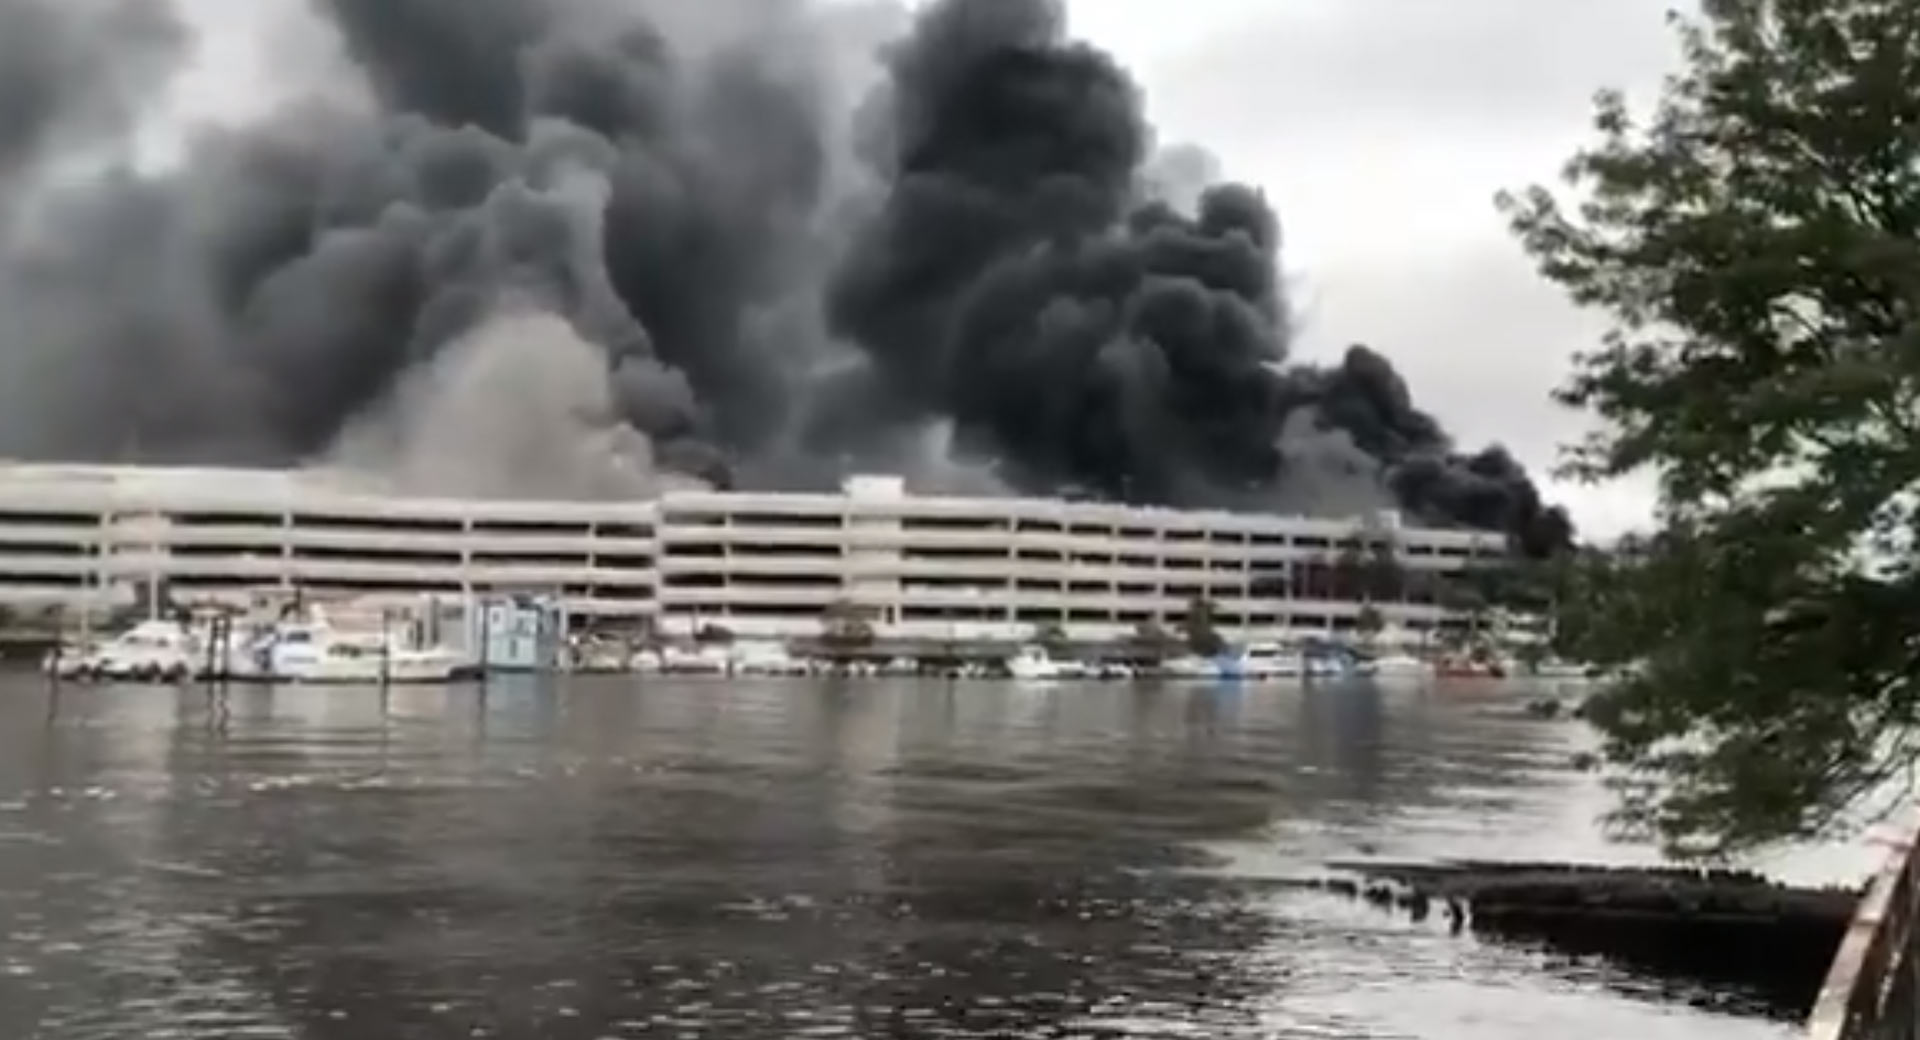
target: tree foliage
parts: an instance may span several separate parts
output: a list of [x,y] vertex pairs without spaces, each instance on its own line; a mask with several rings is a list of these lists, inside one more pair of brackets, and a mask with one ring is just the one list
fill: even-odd
[[1458,581],[1468,587],[1462,598],[1486,607],[1535,614],[1545,613],[1553,609],[1558,596],[1558,588],[1569,559],[1568,553],[1542,559],[1512,558],[1499,560],[1477,561],[1461,575]]
[[1071,641],[1063,624],[1057,620],[1040,623],[1034,627],[1032,641],[1046,649],[1051,653],[1063,653],[1071,648]]
[[1555,569],[1553,587],[1554,596],[1550,650],[1565,659],[1590,661],[1619,661],[1632,659],[1632,649],[1628,647],[1610,649],[1601,645],[1601,641],[1624,630],[1624,626],[1605,627],[1616,577],[1624,566],[1635,543],[1630,540],[1611,550],[1585,547],[1563,558]]
[[1180,640],[1155,620],[1143,620],[1136,625],[1131,637],[1132,651],[1139,656],[1152,661],[1160,661],[1171,656],[1179,649]]
[[1545,276],[1614,320],[1602,347],[1581,357],[1560,398],[1598,414],[1601,431],[1570,451],[1569,471],[1595,481],[1649,469],[1660,479],[1659,529],[1627,552],[1576,562],[1563,615],[1583,656],[1636,667],[1591,706],[1623,783],[1622,821],[1659,833],[1675,851],[1709,853],[1827,829],[1906,773],[1920,702],[1915,674],[1920,592],[1914,546],[1920,454],[1920,5],[1907,0],[1704,0],[1699,18],[1679,23],[1686,62],[1647,121],[1637,124],[1619,94],[1601,95],[1595,144],[1567,168],[1576,203],[1539,188],[1501,200],[1518,236]]
[[1224,652],[1227,643],[1217,628],[1217,608],[1211,600],[1201,597],[1190,601],[1182,620],[1182,631],[1188,648],[1192,653],[1202,656],[1211,656]]
[[1371,602],[1362,606],[1355,619],[1355,629],[1362,638],[1370,640],[1380,635],[1386,626],[1386,618],[1380,609]]

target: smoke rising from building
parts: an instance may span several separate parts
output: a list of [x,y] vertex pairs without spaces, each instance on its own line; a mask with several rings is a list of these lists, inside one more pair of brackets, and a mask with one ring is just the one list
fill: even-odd
[[321,89],[245,127],[202,130],[175,165],[55,178],[45,171],[139,129],[142,104],[192,41],[156,0],[0,0],[0,102],[0,192],[0,246],[0,453],[39,458],[349,466],[402,486],[463,493],[633,495],[681,481],[791,488],[822,486],[855,469],[894,468],[928,488],[1081,494],[1147,503],[1340,512],[1393,503],[1422,519],[1509,530],[1533,553],[1566,542],[1567,526],[1504,451],[1461,455],[1382,355],[1358,346],[1330,369],[1290,363],[1279,219],[1257,189],[1221,181],[1203,151],[1159,147],[1132,78],[1106,54],[1073,38],[1051,0],[936,0],[915,11],[769,0],[314,0],[339,42],[355,90]]

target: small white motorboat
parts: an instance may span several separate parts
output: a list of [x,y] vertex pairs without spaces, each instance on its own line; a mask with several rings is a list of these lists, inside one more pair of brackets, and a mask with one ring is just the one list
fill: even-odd
[[443,647],[408,647],[386,633],[339,632],[319,616],[304,620],[288,620],[275,625],[249,645],[235,651],[229,670],[234,677],[271,682],[342,684],[411,683],[440,683],[452,680],[464,664],[458,654]]
[[1256,643],[1248,646],[1238,658],[1237,665],[1238,675],[1246,679],[1261,680],[1302,676],[1306,672],[1308,664],[1299,652],[1290,650],[1277,643]]
[[1045,647],[1029,645],[1021,648],[1006,664],[1008,671],[1014,679],[1024,681],[1051,681],[1088,677],[1088,668],[1081,662],[1054,658]]
[[204,645],[186,626],[174,621],[156,620],[144,621],[94,647],[55,655],[48,662],[48,669],[60,678],[183,682],[204,668]]

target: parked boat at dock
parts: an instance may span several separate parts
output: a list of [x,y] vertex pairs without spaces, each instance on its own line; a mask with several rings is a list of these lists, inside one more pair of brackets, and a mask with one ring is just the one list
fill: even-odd
[[230,655],[228,675],[234,679],[297,683],[436,683],[450,681],[463,669],[462,656],[444,647],[407,645],[392,631],[357,631],[337,629],[317,610],[312,617],[279,622]]
[[729,650],[728,663],[732,674],[751,676],[793,676],[809,674],[808,662],[790,654],[785,646],[778,642],[751,642],[736,645]]
[[62,679],[179,682],[197,678],[213,681],[352,683],[443,683],[471,668],[471,655],[428,638],[428,627],[417,617],[352,601],[324,605],[296,602],[261,605],[251,610],[209,612],[143,620],[100,643],[57,652],[48,658],[47,671]]
[[1445,679],[1503,679],[1508,675],[1503,661],[1493,657],[1465,655],[1449,655],[1440,659],[1436,666],[1436,676]]
[[1014,679],[1025,681],[1046,681],[1085,678],[1090,674],[1087,666],[1078,661],[1057,659],[1044,647],[1030,644],[1021,648],[1007,663],[1008,671]]
[[130,629],[95,646],[78,648],[75,652],[57,652],[48,662],[49,671],[61,678],[130,681],[155,681],[182,682],[199,673],[204,659],[204,644],[187,626],[175,621],[152,619],[137,624]]
[[1241,677],[1253,680],[1262,680],[1301,676],[1305,671],[1305,663],[1301,655],[1277,643],[1254,643],[1245,648],[1239,657],[1238,664]]
[[1164,678],[1179,680],[1200,680],[1220,678],[1223,673],[1214,660],[1196,655],[1188,654],[1167,659],[1152,673]]
[[1345,656],[1322,653],[1311,653],[1302,656],[1304,676],[1310,679],[1336,679],[1345,678],[1356,674],[1356,669]]
[[728,651],[725,646],[713,645],[690,648],[668,645],[655,650],[642,651],[653,659],[651,663],[642,665],[642,669],[656,671],[663,674],[724,676],[730,674],[733,665]]

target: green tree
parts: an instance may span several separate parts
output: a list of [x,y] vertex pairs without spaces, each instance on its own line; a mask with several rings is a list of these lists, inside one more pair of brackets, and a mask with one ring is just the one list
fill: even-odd
[[1543,275],[1614,322],[1601,346],[1580,357],[1560,399],[1598,414],[1600,431],[1570,451],[1570,472],[1595,481],[1651,470],[1661,489],[1658,530],[1583,579],[1582,657],[1637,666],[1589,706],[1624,796],[1618,821],[1661,835],[1673,851],[1707,854],[1834,827],[1906,773],[1920,716],[1920,669],[1910,634],[1920,628],[1920,572],[1914,547],[1920,521],[1920,39],[1920,4],[1887,0],[1703,0],[1700,18],[1679,23],[1686,64],[1647,121],[1636,123],[1619,93],[1600,96],[1596,143],[1569,163],[1570,201],[1538,187],[1500,202]]
[[1132,649],[1135,654],[1144,659],[1157,662],[1172,656],[1179,646],[1179,639],[1158,623],[1148,619],[1137,624],[1131,638]]
[[1610,636],[1618,635],[1622,626],[1606,624],[1618,580],[1632,564],[1637,541],[1629,538],[1611,549],[1585,547],[1559,560],[1554,574],[1550,649],[1565,659],[1587,661],[1607,660],[1617,662],[1631,659],[1631,647],[1606,647],[1603,643]]
[[1464,573],[1462,580],[1473,587],[1476,596],[1488,606],[1529,613],[1543,613],[1551,608],[1559,572],[1564,566],[1564,555],[1543,559],[1529,559],[1515,556],[1497,560],[1475,561]]
[[1182,621],[1183,632],[1188,649],[1195,654],[1203,656],[1212,656],[1222,652],[1226,646],[1226,642],[1217,629],[1215,604],[1203,597],[1198,597],[1190,601]]
[[1035,626],[1032,638],[1033,642],[1047,649],[1050,654],[1060,654],[1070,648],[1071,642],[1063,625],[1058,621],[1048,621]]
[[1386,618],[1379,608],[1371,602],[1361,607],[1355,620],[1355,629],[1362,639],[1370,642],[1379,636],[1386,626]]

